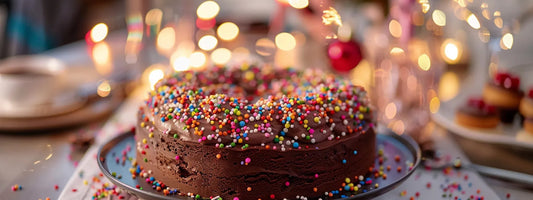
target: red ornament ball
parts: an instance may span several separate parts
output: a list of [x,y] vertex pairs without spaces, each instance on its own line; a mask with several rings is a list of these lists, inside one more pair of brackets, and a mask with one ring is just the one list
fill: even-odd
[[346,41],[335,40],[328,45],[328,57],[330,61],[331,66],[337,71],[342,72],[347,72],[355,68],[359,63],[362,59],[362,52],[359,44],[352,40]]

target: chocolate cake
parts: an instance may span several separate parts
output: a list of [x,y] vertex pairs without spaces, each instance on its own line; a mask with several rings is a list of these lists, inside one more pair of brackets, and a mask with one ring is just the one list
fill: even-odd
[[[167,194],[177,194],[200,198],[212,198],[218,196],[224,199],[276,199],[315,198],[345,186],[346,181],[366,174],[374,163],[376,143],[372,113],[369,108],[365,90],[361,87],[352,85],[349,81],[319,71],[309,70],[302,72],[291,70],[276,70],[263,66],[243,66],[231,68],[217,68],[199,72],[188,71],[175,73],[159,82],[139,110],[136,133],[138,165],[152,177],[148,181],[158,181],[157,188]],[[358,191],[357,184],[350,184],[350,191]]]

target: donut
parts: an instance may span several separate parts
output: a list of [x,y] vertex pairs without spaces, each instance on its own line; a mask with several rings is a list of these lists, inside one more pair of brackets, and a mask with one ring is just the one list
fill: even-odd
[[499,125],[500,120],[497,112],[495,107],[486,103],[483,99],[479,98],[470,98],[467,102],[467,104],[460,107],[456,112],[455,119],[456,123],[466,127],[475,128],[494,128]]
[[341,187],[347,177],[358,177],[366,174],[373,165],[376,154],[376,138],[372,111],[364,88],[353,85],[349,81],[321,71],[314,70],[298,71],[290,69],[273,69],[266,66],[243,65],[234,67],[217,67],[202,71],[190,71],[174,73],[159,82],[139,110],[135,136],[137,143],[137,158],[140,170],[151,172],[146,175],[165,185],[170,192],[197,197],[214,197],[248,199],[292,199],[297,196],[314,198]]

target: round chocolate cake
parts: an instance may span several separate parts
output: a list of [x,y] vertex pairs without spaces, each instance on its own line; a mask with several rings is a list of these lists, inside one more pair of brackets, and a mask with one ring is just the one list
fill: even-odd
[[[333,190],[345,188],[346,180],[356,178],[367,173],[374,163],[376,138],[372,116],[364,89],[349,82],[320,71],[310,70],[299,72],[288,69],[276,70],[263,66],[243,66],[231,68],[216,68],[198,72],[189,71],[176,73],[160,81],[139,110],[136,132],[138,165],[151,177],[149,181],[157,181],[158,188],[166,194],[179,194],[199,198],[212,198],[218,196],[224,199],[276,199],[315,198]],[[350,190],[357,191],[357,185],[350,184]]]

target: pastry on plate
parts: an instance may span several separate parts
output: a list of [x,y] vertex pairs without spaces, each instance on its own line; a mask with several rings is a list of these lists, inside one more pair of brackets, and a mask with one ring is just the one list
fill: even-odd
[[493,128],[497,127],[500,121],[498,113],[495,107],[486,103],[482,98],[470,98],[465,105],[462,105],[456,112],[456,116],[455,121],[459,124],[466,127],[477,128]]
[[483,92],[483,99],[485,103],[495,106],[497,111],[500,116],[500,120],[504,123],[512,123],[518,111],[519,105],[520,107],[520,102],[524,94],[522,90],[520,90],[520,78],[511,74],[502,72],[499,72],[495,74],[494,78],[485,85]]

